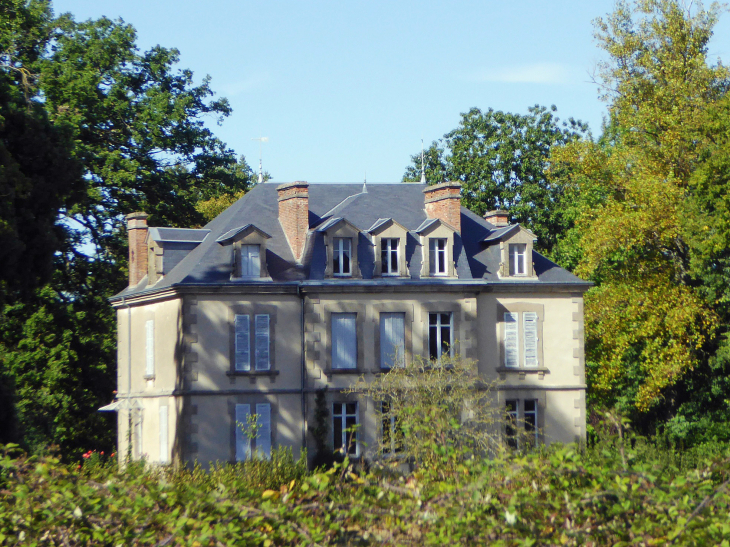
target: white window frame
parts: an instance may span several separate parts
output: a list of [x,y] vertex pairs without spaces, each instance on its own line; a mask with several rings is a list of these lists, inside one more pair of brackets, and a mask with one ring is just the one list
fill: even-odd
[[510,276],[527,276],[527,266],[526,255],[527,245],[523,243],[509,243],[509,268]]
[[[449,356],[453,356],[454,352],[454,314],[451,312],[429,312],[428,327],[428,335],[429,359],[433,359],[439,361],[443,355],[443,350],[442,329],[445,325],[449,327],[450,340],[448,341],[449,347]],[[437,346],[436,345],[438,355],[434,358],[431,357],[431,330],[432,326],[436,326],[436,332],[437,336],[436,340]],[[442,323],[442,315],[449,315],[449,321],[448,325]],[[431,318],[436,314],[436,325],[432,325]]]
[[516,369],[522,368],[533,369],[540,367],[539,313],[532,311],[525,312],[505,312],[503,317],[502,340],[505,368]]
[[[360,453],[359,432],[359,403],[356,401],[350,401],[342,402],[338,401],[333,403],[332,407],[333,427],[333,447],[336,451],[340,448],[345,447],[345,454],[354,457],[359,457]],[[354,453],[349,452],[348,444],[347,419],[355,417],[355,425],[356,429],[354,433]],[[339,419],[340,423],[341,437],[339,441],[339,447],[335,434],[336,430],[335,425]],[[355,404],[355,409],[354,413],[347,413],[347,405]],[[337,411],[339,405],[339,413]]]
[[137,414],[137,420],[134,425],[135,433],[134,437],[136,437],[136,444],[136,455],[137,459],[141,459],[144,457],[144,453],[143,448],[144,448],[143,437],[144,433],[143,420],[143,411],[138,409]]
[[242,244],[240,249],[241,263],[241,278],[256,278],[261,277],[261,245],[255,244]]
[[[399,238],[381,238],[381,272],[383,276],[396,276],[400,275],[400,263]],[[391,267],[391,263],[392,255],[395,255],[395,268]]]
[[[448,276],[448,238],[429,238],[429,271],[431,276]],[[439,268],[439,256],[443,256],[443,268]],[[443,244],[443,249],[440,249],[441,244]]]
[[[506,410],[505,438],[509,446],[516,449],[521,449],[520,441],[529,439],[526,433],[533,433],[534,439],[529,443],[537,447],[539,443],[539,400],[534,398],[527,398],[525,399],[507,399],[505,402],[505,409],[509,408],[511,402],[515,405],[513,410]],[[514,429],[514,433],[510,436],[509,431],[510,427]],[[534,428],[531,432],[527,426]],[[532,406],[532,410],[528,410],[528,406]]]
[[[333,240],[333,275],[339,277],[348,277],[352,276],[353,267],[352,262],[352,238],[345,238],[335,237]],[[348,263],[349,269],[345,272],[343,256],[348,256]],[[334,269],[337,264],[338,270]]]
[[[356,370],[358,362],[357,316],[357,312],[350,312],[346,313],[332,313],[330,316],[331,355],[331,368],[334,370]],[[344,366],[338,357],[338,352],[341,346],[347,348],[348,340],[336,338],[335,322],[347,318],[345,317],[354,319],[354,334],[353,339],[354,343],[350,351],[354,353],[346,361],[352,362],[353,366]]]
[[[406,317],[405,312],[380,312],[380,362],[381,368],[386,369],[392,368],[391,363],[394,357],[396,358],[395,367],[405,367],[405,339]],[[390,318],[391,319],[397,316],[402,320],[402,344],[393,352],[386,342],[385,329],[385,321]]]
[[[393,415],[388,415],[390,412],[388,403],[382,400],[380,404],[381,446],[382,455],[389,457],[396,457],[398,453],[402,452],[403,448],[402,443],[399,447],[398,437],[403,435],[402,431],[398,430],[396,417]],[[388,437],[386,440],[386,426]],[[388,444],[385,443],[388,439]]]

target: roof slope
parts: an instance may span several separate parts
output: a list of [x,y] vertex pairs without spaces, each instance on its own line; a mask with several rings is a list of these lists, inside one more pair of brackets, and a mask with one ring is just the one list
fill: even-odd
[[[151,290],[159,290],[175,285],[198,284],[240,284],[242,281],[231,281],[231,247],[221,245],[216,241],[229,232],[251,225],[271,236],[267,243],[266,261],[271,279],[277,282],[323,280],[326,256],[323,234],[311,231],[330,219],[343,218],[361,230],[358,243],[358,255],[364,280],[372,279],[374,252],[367,231],[381,219],[393,219],[409,231],[406,243],[406,257],[412,279],[418,277],[421,264],[421,251],[416,231],[428,218],[425,211],[423,184],[371,184],[363,191],[363,184],[309,184],[309,249],[302,264],[297,264],[278,218],[278,184],[264,183],[256,186],[201,230],[195,230],[195,239],[205,238],[153,287],[147,287],[144,280],[138,286],[125,290],[119,296]],[[459,281],[505,282],[496,276],[500,261],[498,245],[489,245],[483,241],[495,232],[495,227],[462,206],[462,232],[455,235],[454,257]],[[535,252],[534,262],[538,278],[532,282],[586,285],[583,281]],[[371,282],[390,283],[395,281],[377,278]],[[158,228],[160,234],[173,235]],[[184,236],[194,235],[191,229]],[[264,281],[245,281],[249,283],[260,283]],[[342,278],[337,283],[347,283]]]

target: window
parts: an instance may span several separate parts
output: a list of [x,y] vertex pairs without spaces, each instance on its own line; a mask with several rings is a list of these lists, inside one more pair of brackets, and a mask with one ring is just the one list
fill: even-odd
[[381,255],[382,275],[399,275],[399,238],[383,238],[381,241]]
[[160,463],[169,463],[168,432],[168,406],[161,406],[159,409],[159,443]]
[[403,450],[403,431],[398,425],[398,421],[395,415],[392,414],[390,404],[386,401],[381,402],[381,419],[382,453],[385,455],[395,455]]
[[506,414],[505,435],[508,446],[515,449],[524,446],[536,446],[538,443],[538,401],[535,399],[527,399],[523,400],[515,399],[506,400]]
[[143,458],[144,454],[143,449],[143,415],[140,409],[137,414],[137,421],[135,425],[136,449],[136,458],[139,459]]
[[442,355],[451,355],[453,344],[453,336],[452,313],[429,313],[429,357],[432,361],[440,359]]
[[356,369],[357,365],[357,350],[356,313],[334,313],[331,315],[332,359],[332,369]]
[[405,313],[380,313],[380,338],[381,368],[391,368],[396,365],[401,367],[405,365]]
[[429,251],[430,273],[432,275],[447,275],[447,239],[443,238],[429,238]]
[[351,276],[351,271],[352,241],[350,238],[334,238],[333,243],[333,274],[336,276]]
[[260,245],[241,245],[241,277],[260,277],[261,266],[260,253]]
[[335,451],[342,450],[343,453],[354,456],[358,455],[357,431],[358,419],[358,402],[344,403],[336,403],[333,404],[333,426],[334,440],[333,447]]
[[155,363],[154,340],[154,320],[146,320],[146,362],[145,377],[153,377],[155,373]]
[[526,275],[526,244],[509,244],[509,258],[510,276]]
[[[522,333],[524,362],[522,363],[525,368],[533,368],[538,367],[538,316],[537,312],[522,312]],[[516,368],[520,366],[519,322],[520,314],[516,312],[506,312],[504,315],[504,338],[503,342],[504,346],[505,367]]]
[[[234,318],[235,340],[235,357],[234,370],[241,372],[251,371],[251,340],[250,315],[238,314]],[[254,318],[254,366],[256,371],[270,371],[270,316],[266,314],[256,314]]]
[[235,457],[236,461],[243,461],[251,458],[253,454],[266,459],[270,459],[272,443],[271,438],[271,405],[267,403],[255,404],[255,431],[249,431],[251,425],[249,417],[251,413],[251,404],[235,404],[235,411]]

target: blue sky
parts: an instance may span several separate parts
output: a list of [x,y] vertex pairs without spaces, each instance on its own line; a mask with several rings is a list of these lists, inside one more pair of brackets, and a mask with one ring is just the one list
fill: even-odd
[[[438,2],[432,1],[291,1],[209,0],[200,3],[187,0],[55,0],[54,13],[72,12],[78,20],[101,17],[121,18],[138,30],[138,45],[143,50],[157,44],[180,49],[180,67],[193,70],[198,81],[207,74],[212,77],[211,88],[230,101],[234,113],[214,132],[257,170],[260,144],[252,139],[263,135],[270,139],[263,146],[263,168],[272,174],[274,181],[345,182],[370,182],[398,182],[422,138],[427,145],[458,125],[460,114],[474,107],[524,113],[531,104],[556,105],[560,119],[572,117],[588,122],[594,134],[598,134],[605,108],[590,77],[602,56],[593,39],[592,20],[613,10],[613,0],[564,0],[553,2],[527,0]],[[720,19],[710,50],[711,57],[730,58],[730,14]]]

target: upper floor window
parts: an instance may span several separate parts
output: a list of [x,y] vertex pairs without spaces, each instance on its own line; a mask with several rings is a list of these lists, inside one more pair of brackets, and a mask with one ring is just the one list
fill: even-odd
[[429,313],[429,358],[432,360],[438,360],[444,355],[450,355],[453,347],[453,324],[452,320],[453,316],[451,313]]
[[380,313],[380,338],[381,360],[381,368],[391,368],[395,366],[401,367],[405,366],[405,313]]
[[356,313],[335,313],[331,315],[332,361],[332,369],[353,369],[357,368],[357,346]]
[[[504,315],[504,350],[505,366],[510,368],[523,366],[526,367],[538,367],[538,314],[535,312],[522,312],[522,344],[520,344],[520,313],[514,312],[506,312]],[[521,353],[524,355],[522,360]]]
[[153,377],[155,373],[155,361],[154,338],[154,320],[146,320],[146,358],[145,377]]
[[241,245],[241,277],[260,277],[261,273],[260,245]]
[[[270,316],[266,314],[256,314],[254,318],[254,365],[256,371],[266,371],[271,369],[270,356]],[[251,370],[251,336],[250,315],[238,314],[235,317],[235,362],[234,367],[235,371],[246,372]]]
[[382,275],[399,275],[399,238],[381,238],[381,253]]
[[430,272],[431,275],[447,275],[447,238],[429,238],[429,250]]
[[333,243],[333,274],[336,276],[348,276],[352,275],[351,265],[352,249],[352,238],[334,238]]
[[509,262],[510,274],[511,276],[520,275],[527,275],[526,252],[526,244],[509,244]]

